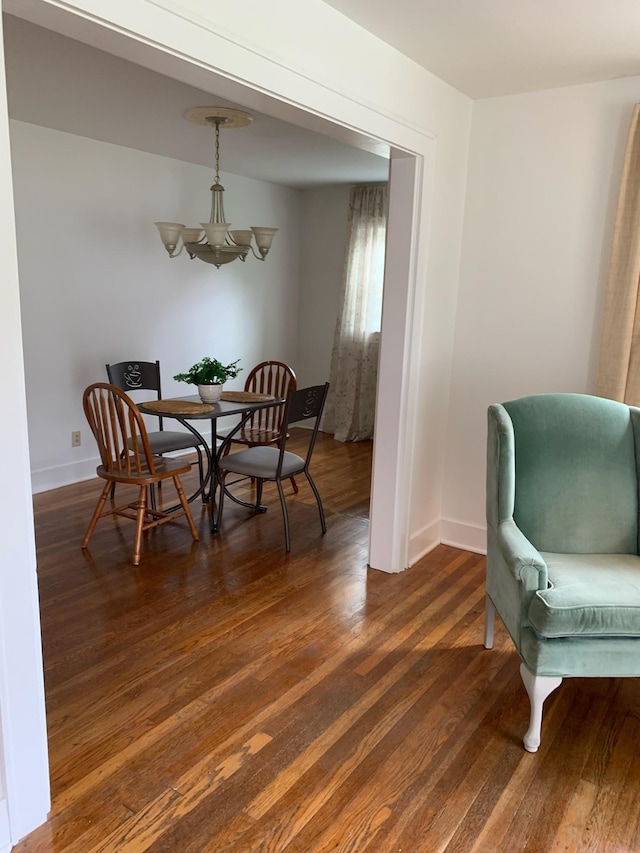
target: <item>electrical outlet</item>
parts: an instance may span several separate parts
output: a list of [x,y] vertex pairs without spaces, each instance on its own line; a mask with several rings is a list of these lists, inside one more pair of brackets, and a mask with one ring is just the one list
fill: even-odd
[[81,431],[72,431],[71,436],[71,447],[77,447],[81,445]]

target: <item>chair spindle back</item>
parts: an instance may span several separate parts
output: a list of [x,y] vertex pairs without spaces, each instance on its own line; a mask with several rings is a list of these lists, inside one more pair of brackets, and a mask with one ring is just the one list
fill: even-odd
[[[266,361],[255,366],[249,374],[245,383],[245,391],[285,398],[290,390],[296,390],[297,382],[295,373],[287,364],[277,361]],[[284,405],[257,411],[247,424],[247,428],[256,429],[271,433],[279,433],[281,429],[284,415]]]
[[116,386],[108,383],[94,383],[85,390],[83,397],[83,408],[91,430],[96,440],[104,469],[111,474],[118,476],[135,477],[155,474],[154,458],[151,451],[144,422],[140,413],[129,396]]

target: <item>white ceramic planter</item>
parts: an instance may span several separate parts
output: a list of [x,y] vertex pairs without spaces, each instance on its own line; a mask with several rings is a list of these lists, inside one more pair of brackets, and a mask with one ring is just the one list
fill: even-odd
[[203,403],[214,403],[219,401],[223,390],[223,384],[219,384],[215,385],[197,385],[199,395]]

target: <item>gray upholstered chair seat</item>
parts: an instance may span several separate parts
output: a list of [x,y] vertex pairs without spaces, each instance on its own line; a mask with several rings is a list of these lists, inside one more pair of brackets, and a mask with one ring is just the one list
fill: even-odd
[[540,636],[548,638],[579,636],[604,637],[640,637],[640,556],[624,554],[559,554],[542,552],[541,556],[547,565],[549,588],[538,590],[532,598],[528,613],[530,625]]
[[[220,464],[224,470],[250,477],[268,480],[273,480],[276,476],[281,451],[277,447],[262,446],[257,446],[224,457]],[[281,474],[282,478],[286,479],[303,471],[305,466],[305,460],[299,456],[286,450],[283,455],[283,460]]]
[[201,444],[200,439],[188,432],[183,432],[163,430],[148,434],[150,446],[153,454],[161,455],[165,453],[192,448],[198,448]]

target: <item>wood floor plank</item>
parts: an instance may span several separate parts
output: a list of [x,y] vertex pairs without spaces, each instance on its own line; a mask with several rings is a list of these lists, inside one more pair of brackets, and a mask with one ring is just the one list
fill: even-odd
[[128,820],[124,822],[112,833],[90,849],[87,853],[110,853],[114,850],[129,851],[143,851],[149,849],[153,842],[163,834],[166,828],[177,822],[205,797],[209,797],[215,790],[229,779],[254,755],[270,742],[271,738],[263,733],[257,733],[246,741],[237,752],[231,754],[218,764],[196,778],[193,772],[189,773],[189,779],[183,778],[179,783],[181,790],[174,788],[155,799]]
[[[286,768],[286,782],[279,778],[270,786],[261,792],[260,796],[248,805],[247,812],[255,819],[259,819],[270,810],[281,796],[288,790],[287,786],[292,786],[339,740],[414,666],[415,656],[420,654],[422,643],[419,643],[383,676],[379,678],[365,694],[351,705],[348,711],[332,724],[324,729],[321,736],[315,738],[311,746],[299,754],[294,762]],[[393,713],[387,716],[379,730],[369,731],[367,739],[372,747],[396,722],[395,714],[400,713],[400,718],[430,686],[430,680],[425,678],[420,684],[406,699],[395,706]],[[360,751],[364,745],[361,741],[359,745]]]
[[[611,847],[609,840],[603,848],[602,839],[611,839],[612,827],[617,808],[620,804],[620,796],[633,761],[637,761],[640,748],[640,733],[638,720],[630,716],[626,716],[610,753],[610,758],[604,771],[593,806],[589,815],[580,847],[586,851],[602,850]],[[627,812],[625,823],[630,818]]]
[[[521,748],[529,710],[514,648],[503,626],[497,625],[493,650],[483,649],[484,557],[441,544],[408,571],[390,576],[367,568],[371,443],[343,444],[321,434],[311,468],[325,503],[328,531],[322,536],[313,495],[304,482],[298,496],[288,490],[293,550],[285,554],[278,492],[265,488],[266,514],[258,516],[229,503],[220,534],[211,537],[206,507],[192,505],[201,540],[195,544],[179,522],[146,534],[139,568],[129,565],[134,527],[123,519],[100,522],[87,555],[79,546],[101,485],[94,480],[34,496],[53,805],[49,821],[16,846],[21,853],[138,853],[399,853],[608,850],[624,853],[640,849],[639,747],[640,691],[637,680],[568,680],[546,702],[540,751],[532,756]],[[184,485],[193,490],[198,474],[193,469]]]
[[[640,762],[636,759],[640,751],[640,746],[636,738],[633,748],[633,759],[630,764],[628,773],[621,786],[622,790],[616,789],[618,801],[611,819],[609,834],[611,841],[608,846],[612,850],[615,844],[620,849],[640,849],[640,798],[636,795],[640,787]],[[640,722],[636,716],[636,730]]]
[[[330,849],[343,843],[352,845],[352,849],[364,849],[370,826],[374,824],[382,802],[392,810],[386,822],[395,825],[404,811],[411,812],[419,807],[464,744],[462,737],[450,750],[447,733],[459,724],[476,702],[488,702],[490,695],[486,689],[487,681],[505,669],[508,656],[495,655],[485,658],[485,666],[479,672],[462,650],[451,655],[446,647],[439,653],[415,662],[417,682],[428,681],[427,688],[388,734],[362,762],[354,766],[347,783],[336,790],[326,808],[320,811],[306,832],[300,833],[291,846],[291,850]],[[336,766],[327,765],[332,775],[351,750],[355,751],[373,724],[366,718],[361,729],[353,731],[351,741],[340,742],[334,758]],[[452,664],[464,677],[457,682],[454,694],[450,694]],[[417,797],[407,791],[422,769],[428,777],[416,785]],[[346,816],[358,815],[358,826],[351,826]],[[469,636],[480,628],[477,621],[469,626]],[[340,820],[328,819],[327,813],[335,814],[339,808]],[[381,715],[389,714],[389,707],[381,706]],[[399,701],[394,694],[387,698],[392,703]],[[506,677],[513,678],[511,666]],[[459,692],[459,702],[454,700]]]
[[[580,781],[587,757],[583,751],[574,749],[571,742],[575,738],[583,738],[592,743],[599,731],[606,712],[595,704],[592,696],[583,691],[576,690],[570,704],[571,711],[551,743],[551,748],[543,760],[547,767],[540,768],[527,792],[527,797],[535,804],[535,808],[528,810],[530,824],[526,829],[528,845],[533,849],[547,850],[552,847],[558,826]],[[565,734],[573,716],[585,723],[581,731],[567,738]],[[551,782],[555,795],[551,801],[545,795],[545,790]],[[517,831],[517,821],[512,821],[512,831]]]
[[587,821],[598,792],[597,786],[581,778],[568,804],[562,819],[557,827],[555,837],[549,849],[551,853],[571,853],[571,851],[579,850]]

